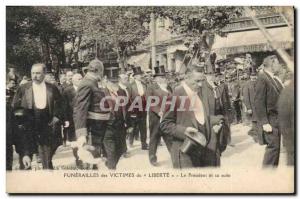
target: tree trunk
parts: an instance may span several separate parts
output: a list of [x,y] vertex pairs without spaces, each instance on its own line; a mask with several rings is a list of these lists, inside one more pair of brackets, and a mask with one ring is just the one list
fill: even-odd
[[78,60],[79,58],[78,53],[79,55],[80,46],[82,38],[80,35],[79,37],[77,45],[77,48],[75,52],[74,53],[75,62],[78,66],[79,61]]

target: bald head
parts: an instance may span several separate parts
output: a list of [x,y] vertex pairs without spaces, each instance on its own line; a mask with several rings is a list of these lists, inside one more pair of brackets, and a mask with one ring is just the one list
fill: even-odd
[[46,65],[42,63],[36,63],[38,64],[34,64],[31,69],[31,77],[33,82],[37,84],[39,84],[43,81],[45,77]]

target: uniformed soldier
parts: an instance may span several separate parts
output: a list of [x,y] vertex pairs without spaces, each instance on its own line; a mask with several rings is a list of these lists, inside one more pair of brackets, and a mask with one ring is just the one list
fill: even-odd
[[105,93],[103,89],[98,87],[98,83],[103,76],[104,68],[103,64],[100,60],[96,59],[90,62],[87,68],[87,73],[80,83],[78,87],[77,93],[75,97],[74,110],[73,108],[74,113],[73,115],[75,127],[75,131],[77,140],[78,147],[81,147],[88,143],[95,147],[95,157],[99,157],[101,153],[101,146],[103,142],[104,137],[107,123],[110,118],[110,111],[106,111],[100,108],[100,104],[101,100],[105,97]]

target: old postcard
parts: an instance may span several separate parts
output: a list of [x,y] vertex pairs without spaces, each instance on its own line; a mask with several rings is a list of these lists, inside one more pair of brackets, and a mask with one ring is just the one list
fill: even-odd
[[11,193],[194,193],[202,194],[231,193],[280,193],[295,194],[295,145],[294,64],[295,40],[294,7],[279,6],[6,6],[6,192]]

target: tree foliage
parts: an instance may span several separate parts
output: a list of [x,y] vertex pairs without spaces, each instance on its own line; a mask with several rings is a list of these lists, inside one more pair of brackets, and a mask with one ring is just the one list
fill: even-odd
[[[233,18],[239,15],[241,8],[237,7],[174,7],[170,6],[166,7],[162,6],[109,6],[105,7],[85,6],[39,6],[37,7],[7,7],[7,40],[8,62],[18,65],[22,64],[23,57],[28,58],[26,64],[30,64],[36,60],[41,60],[45,62],[55,62],[59,66],[72,63],[78,63],[78,53],[81,47],[97,44],[107,46],[117,53],[120,62],[124,62],[123,61],[128,49],[134,48],[142,42],[149,34],[149,28],[144,24],[150,22],[150,14],[154,13],[156,17],[170,18],[174,23],[169,28],[173,34],[182,35],[186,38],[185,43],[190,46],[192,45],[197,48],[209,49],[214,35],[223,33],[220,30]],[[67,51],[64,44],[68,44],[71,46]],[[15,57],[19,58],[18,61],[14,60]]]

